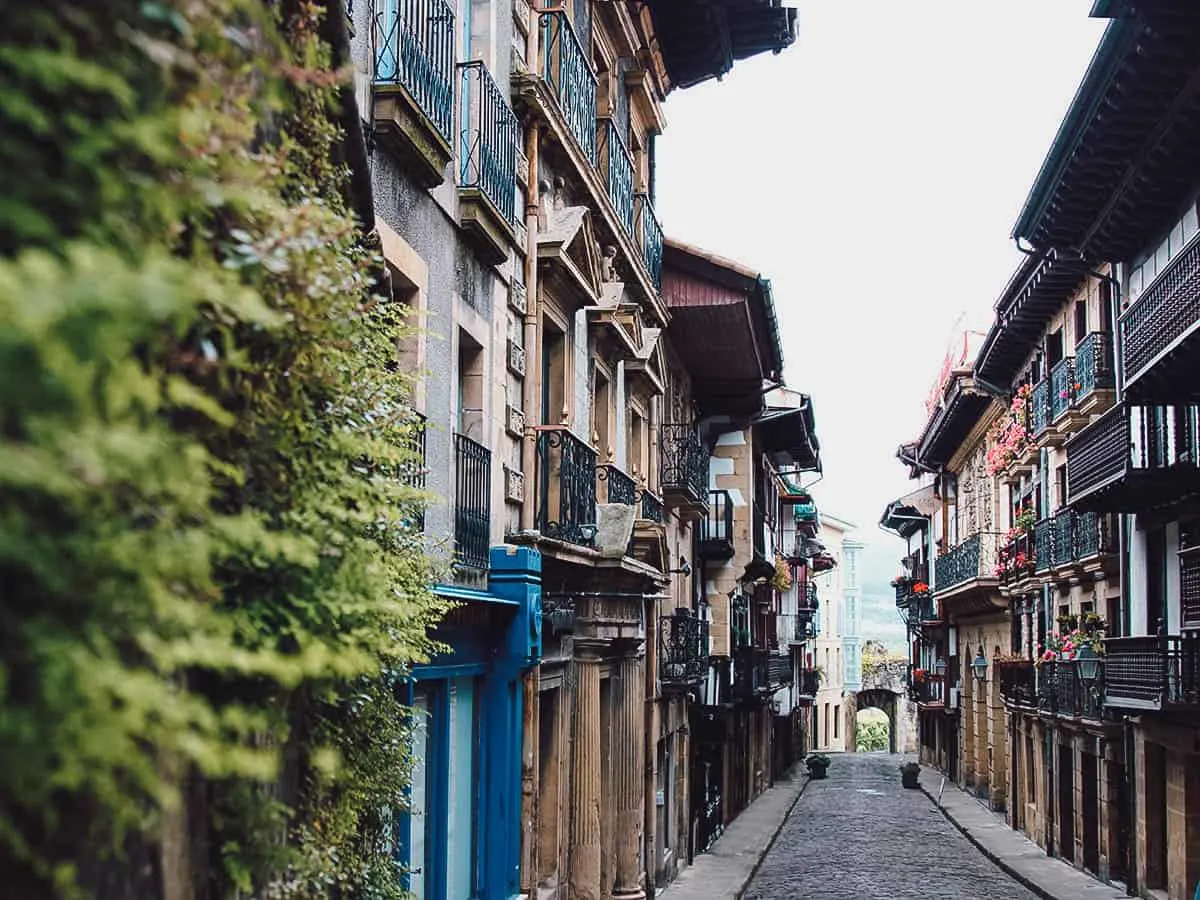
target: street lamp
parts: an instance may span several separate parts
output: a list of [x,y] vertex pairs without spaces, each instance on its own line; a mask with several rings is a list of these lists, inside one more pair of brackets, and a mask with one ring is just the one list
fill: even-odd
[[947,663],[944,657],[940,657],[935,661],[934,668],[934,672],[939,678],[945,675],[947,668]]
[[983,653],[982,648],[980,648],[977,655],[971,664],[971,668],[975,678],[978,682],[982,683],[986,677],[988,663],[986,658]]
[[1076,653],[1076,660],[1078,664],[1078,671],[1081,681],[1090,684],[1095,682],[1099,673],[1100,656],[1090,647],[1085,646]]

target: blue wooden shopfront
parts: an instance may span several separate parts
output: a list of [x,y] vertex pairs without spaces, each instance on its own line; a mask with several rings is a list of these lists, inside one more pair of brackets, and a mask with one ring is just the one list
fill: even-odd
[[415,667],[407,687],[416,718],[410,808],[400,824],[399,861],[408,871],[408,888],[418,900],[498,900],[518,895],[521,828],[521,774],[523,697],[522,678],[541,657],[541,557],[535,549],[496,546],[491,550],[487,592],[439,585],[436,592],[460,603],[446,618],[433,637],[451,649],[427,665]]

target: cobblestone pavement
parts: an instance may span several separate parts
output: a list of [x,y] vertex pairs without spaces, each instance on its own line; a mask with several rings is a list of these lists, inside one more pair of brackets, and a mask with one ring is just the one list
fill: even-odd
[[898,767],[903,758],[884,754],[833,755],[827,779],[810,782],[742,896],[744,900],[776,900],[783,897],[810,900],[1022,900],[1035,900],[1035,895],[991,863],[938,811],[922,791],[902,789]]

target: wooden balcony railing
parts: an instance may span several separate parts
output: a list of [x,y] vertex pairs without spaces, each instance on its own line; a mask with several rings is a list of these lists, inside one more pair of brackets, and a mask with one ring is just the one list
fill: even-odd
[[742,646],[735,649],[734,657],[734,695],[742,699],[747,699],[764,693],[770,690],[769,671],[769,654],[766,649],[753,646]]
[[1109,638],[1105,640],[1105,664],[1106,670],[1104,704],[1110,707],[1127,709],[1195,711],[1200,708],[1200,634],[1174,635]]
[[1035,385],[1031,394],[1026,412],[1028,433],[1032,439],[1036,440],[1048,431],[1052,421],[1050,401],[1050,384],[1049,379],[1044,379]]

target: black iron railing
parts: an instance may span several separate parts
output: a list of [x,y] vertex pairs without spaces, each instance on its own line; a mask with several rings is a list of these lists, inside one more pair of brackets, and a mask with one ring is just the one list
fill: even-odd
[[743,646],[736,648],[734,656],[734,694],[745,699],[769,690],[769,654],[766,649],[754,646]]
[[664,492],[684,496],[689,502],[699,502],[707,497],[708,487],[709,453],[701,442],[692,424],[669,423],[661,426],[660,433],[660,486]]
[[1001,696],[1009,703],[1020,706],[1036,707],[1038,699],[1035,681],[1035,672],[1033,660],[1014,661],[994,662],[993,666],[999,680]]
[[1081,402],[1098,390],[1111,389],[1114,383],[1112,342],[1110,336],[1103,332],[1090,332],[1076,348],[1075,366],[1076,402]]
[[[403,449],[407,455],[400,466],[399,478],[402,483],[413,489],[423,491],[426,487],[427,472],[426,439],[427,425],[426,418],[422,413],[413,412],[411,429],[405,437]],[[407,510],[403,520],[419,531],[424,529],[425,513],[424,500],[414,502],[412,510]]]
[[946,683],[944,679],[935,675],[926,675],[922,680],[914,682],[913,687],[917,702],[923,705],[945,705],[946,699]]
[[596,509],[596,452],[565,428],[539,430],[537,441],[538,528],[545,536],[582,545],[592,544],[595,535]]
[[452,82],[455,60],[454,28],[455,18],[452,6],[444,0],[380,0],[375,19],[375,47],[374,74],[376,83],[395,84],[402,86],[419,110],[448,144],[451,140],[454,102]]
[[1030,437],[1036,440],[1048,430],[1051,422],[1050,405],[1050,390],[1049,379],[1044,379],[1034,386],[1028,402],[1027,413],[1027,426]]
[[1050,378],[1050,413],[1051,421],[1055,421],[1069,410],[1075,402],[1076,394],[1075,361],[1074,357],[1064,357],[1055,364],[1051,371]]
[[704,517],[701,521],[700,536],[702,552],[709,556],[717,557],[730,555],[733,551],[733,505],[729,492],[725,490],[713,490],[708,492],[708,507]]
[[657,287],[661,287],[661,280],[664,240],[663,229],[657,218],[649,197],[645,194],[638,194],[636,205],[640,228],[638,228],[644,264],[652,282]]
[[814,698],[820,689],[821,674],[819,670],[814,667],[802,667],[799,672],[799,677],[797,683],[797,694],[802,697]]
[[647,520],[656,522],[661,524],[665,521],[664,514],[664,507],[662,499],[648,490],[641,491],[641,518]]
[[1041,520],[1035,524],[1033,533],[1034,539],[1034,559],[1035,571],[1040,572],[1048,571],[1053,563],[1053,543],[1052,520]]
[[597,501],[614,504],[635,505],[637,501],[638,490],[636,482],[613,464],[604,464],[596,467],[597,495]]
[[1106,676],[1104,702],[1109,707],[1162,710],[1177,707],[1200,708],[1200,635],[1191,634],[1184,636],[1177,635],[1109,638],[1105,640],[1105,656]]
[[1126,383],[1131,386],[1165,353],[1200,320],[1200,234],[1197,234],[1167,265],[1121,316],[1119,323],[1122,338],[1121,347]]
[[705,678],[709,665],[709,623],[698,618],[691,610],[681,609],[671,615],[662,617],[660,621],[660,639],[661,655],[660,678],[664,685],[676,685],[683,686],[698,683]]
[[815,619],[815,611],[810,612],[801,612],[793,614],[783,614],[781,617],[783,621],[783,632],[790,643],[803,643],[815,639],[817,635],[817,627]]
[[940,592],[954,587],[974,579],[996,577],[998,553],[998,535],[990,532],[980,532],[971,536],[935,560],[935,589]]
[[566,13],[561,11],[541,13],[542,76],[550,88],[570,131],[590,163],[596,163],[596,79],[587,56]]
[[456,480],[455,503],[455,561],[460,566],[478,569],[487,569],[489,561],[490,527],[490,495],[491,454],[489,450],[464,435],[455,433],[454,438]]
[[621,126],[614,118],[600,119],[598,142],[598,167],[605,181],[608,197],[624,230],[631,239],[635,239],[635,204],[633,160],[619,132]]
[[1080,677],[1078,660],[1058,660],[1043,662],[1038,668],[1038,707],[1041,711],[1064,717],[1094,719],[1099,720],[1103,714],[1104,678],[1104,661],[1097,662],[1097,678],[1089,683]]
[[491,204],[499,215],[510,225],[516,222],[516,153],[519,131],[517,119],[482,60],[459,64],[460,106],[459,184],[461,188],[478,190]]

